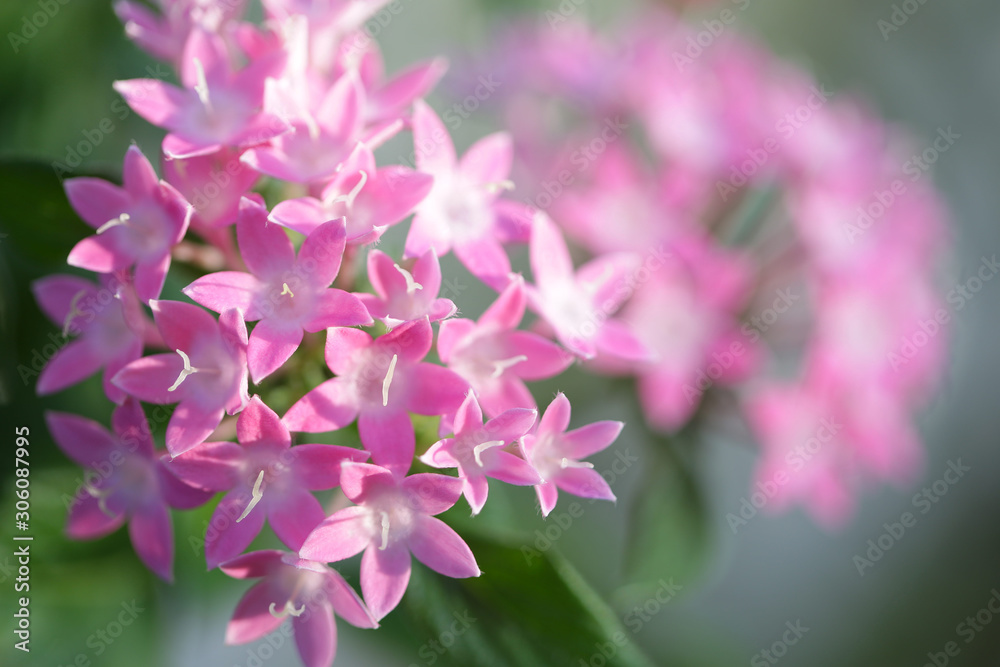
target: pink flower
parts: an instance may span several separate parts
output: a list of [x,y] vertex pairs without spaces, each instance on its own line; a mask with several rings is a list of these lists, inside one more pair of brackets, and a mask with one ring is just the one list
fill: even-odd
[[111,379],[123,367],[141,356],[143,348],[143,338],[141,334],[146,329],[146,322],[132,288],[111,276],[103,276],[100,285],[71,275],[51,275],[32,283],[32,290],[41,309],[55,324],[62,327],[63,336],[78,334],[79,338],[68,342],[51,357],[39,376],[36,389],[40,395],[50,394],[75,384],[104,368],[103,381],[104,390],[109,399],[119,404],[126,398],[123,391],[111,383]]
[[180,62],[186,41],[191,31],[197,27],[212,32],[221,32],[226,24],[239,18],[244,12],[246,0],[230,0],[220,3],[207,3],[202,0],[157,0],[161,14],[157,14],[149,10],[145,5],[127,0],[122,0],[114,4],[115,12],[124,25],[126,34],[142,48],[158,59],[174,63]]
[[360,142],[344,161],[331,182],[324,187],[320,198],[306,197],[279,202],[272,211],[271,220],[308,236],[323,222],[340,217],[346,217],[348,243],[355,245],[375,243],[388,227],[401,221],[413,211],[417,204],[425,198],[432,185],[432,177],[401,166],[377,168],[370,147]]
[[558,489],[582,497],[615,501],[616,497],[603,477],[593,469],[593,464],[579,460],[605,449],[619,436],[624,424],[617,421],[600,421],[570,431],[566,430],[570,422],[571,407],[567,398],[560,392],[545,411],[536,430],[522,439],[522,446],[528,460],[544,481],[535,487],[541,506],[543,516],[548,516],[557,503]]
[[366,449],[371,452],[373,462],[397,472],[409,470],[415,451],[415,435],[409,412],[424,415],[445,415],[453,413],[459,406],[468,388],[466,382],[449,370],[433,364],[420,362],[430,350],[432,343],[432,330],[427,318],[404,324],[373,340],[366,332],[338,327],[329,331],[325,351],[326,364],[338,376],[317,386],[291,407],[282,420],[291,431],[319,432],[335,430],[348,425],[357,418],[360,438]]
[[137,113],[151,123],[170,131],[163,143],[163,151],[170,158],[181,158],[212,153],[224,147],[246,147],[259,144],[287,132],[290,128],[282,119],[261,110],[265,79],[278,73],[283,63],[281,57],[266,57],[255,60],[239,72],[234,71],[226,45],[222,37],[199,28],[192,31],[185,46],[180,72],[183,89],[156,79],[139,79],[115,82],[114,88]]
[[202,443],[218,425],[226,412],[231,415],[240,411],[249,402],[246,359],[247,335],[242,313],[235,308],[225,310],[217,321],[203,309],[187,303],[168,301],[150,301],[154,319],[166,345],[176,353],[147,356],[129,363],[112,379],[113,383],[129,394],[148,402],[162,404],[179,403],[170,419],[166,433],[166,446],[172,456],[176,456]]
[[537,285],[527,286],[529,302],[553,329],[560,342],[577,355],[590,359],[599,353],[629,360],[640,361],[651,357],[651,352],[624,323],[611,317],[629,293],[626,277],[636,268],[636,258],[630,254],[608,254],[593,260],[575,272],[564,238],[552,221],[542,212],[534,219],[530,250],[532,272]]
[[176,475],[190,485],[213,492],[228,491],[214,511],[205,543],[207,566],[211,569],[241,553],[260,532],[266,517],[278,537],[291,549],[299,549],[308,534],[326,517],[322,507],[310,491],[328,490],[339,485],[340,465],[345,461],[364,461],[369,457],[367,452],[347,447],[319,444],[291,445],[290,434],[273,411],[255,396],[240,414],[237,423],[238,444],[230,442],[205,443],[174,458],[168,466]]
[[367,262],[368,278],[377,294],[360,294],[359,298],[363,301],[372,317],[381,321],[390,329],[402,323],[427,317],[431,323],[453,316],[458,310],[450,299],[437,297],[441,284],[441,272],[437,257],[432,248],[414,262],[410,270],[404,269],[387,255],[377,250],[370,251]]
[[194,208],[190,226],[200,233],[232,224],[236,221],[242,197],[247,194],[259,178],[259,174],[239,160],[241,151],[230,149],[222,149],[217,152],[183,159],[165,159],[162,164],[165,179],[187,198]]
[[525,408],[512,408],[483,424],[483,416],[474,392],[470,391],[458,411],[454,426],[455,436],[433,444],[420,459],[425,464],[439,468],[458,468],[463,492],[471,507],[473,515],[478,514],[485,504],[488,494],[487,476],[515,485],[538,485],[541,479],[535,469],[519,455],[506,450],[508,446],[517,451],[517,441],[531,429],[537,415],[537,410]]
[[188,509],[201,505],[209,499],[209,494],[182,483],[165,466],[155,451],[148,423],[139,402],[129,397],[112,415],[113,434],[94,421],[74,415],[49,411],[45,414],[49,432],[64,453],[80,465],[96,472],[88,473],[84,488],[86,495],[77,498],[70,508],[66,529],[69,536],[76,539],[91,539],[110,534],[128,520],[130,540],[141,561],[159,577],[171,582],[174,550],[172,525],[168,507]]
[[355,34],[358,41],[366,40],[371,46],[362,57],[358,68],[365,88],[369,91],[366,117],[369,123],[381,123],[390,122],[404,115],[414,102],[431,91],[447,70],[447,61],[443,58],[435,58],[429,61],[414,64],[386,80],[383,61],[377,43],[362,31]]
[[569,366],[575,358],[556,344],[536,334],[516,329],[525,314],[526,296],[523,279],[518,274],[477,322],[465,319],[452,319],[441,323],[438,341],[438,353],[443,363],[467,380],[476,392],[480,403],[488,415],[495,416],[511,408],[532,408],[536,405],[523,380],[540,380],[556,376]]
[[435,474],[418,474],[403,478],[404,471],[395,473],[385,468],[363,463],[345,463],[342,468],[341,487],[348,498],[357,505],[336,512],[319,525],[307,539],[300,552],[300,557],[327,562],[341,561],[364,551],[361,563],[361,589],[372,615],[379,620],[397,606],[406,590],[411,570],[411,554],[428,567],[446,576],[457,578],[477,577],[481,573],[472,553],[460,536],[442,521],[433,517],[453,506],[461,494],[462,482],[456,478]]
[[262,579],[249,589],[237,605],[226,632],[226,644],[244,644],[257,640],[274,631],[290,616],[299,655],[306,667],[328,667],[333,663],[337,646],[335,614],[358,628],[376,628],[378,624],[359,597],[339,573],[322,563],[301,559],[292,553],[269,550],[248,553],[221,565],[222,571],[237,579]]
[[170,264],[172,248],[185,236],[192,208],[172,186],[158,179],[150,163],[134,144],[127,151],[123,165],[124,187],[118,187],[101,179],[86,177],[68,179],[65,183],[66,193],[72,206],[85,222],[97,229],[97,234],[80,241],[72,250],[67,261],[71,265],[99,273],[109,273],[134,266],[136,292],[143,302],[159,297]]
[[418,170],[434,176],[434,186],[418,207],[407,238],[405,253],[407,257],[420,256],[432,247],[440,257],[454,249],[456,255],[473,274],[495,289],[502,289],[506,284],[510,270],[510,263],[501,243],[495,204],[499,193],[512,186],[508,180],[511,166],[512,150],[509,136],[504,133],[494,134],[478,140],[458,162],[452,141],[440,118],[422,100],[414,104],[412,124]]
[[193,300],[217,312],[233,307],[240,307],[247,322],[260,320],[249,337],[247,356],[251,378],[258,383],[286,362],[300,345],[304,331],[317,332],[332,327],[372,324],[372,320],[363,304],[356,296],[329,286],[339,271],[345,245],[344,219],[332,220],[322,225],[304,241],[297,257],[291,241],[280,226],[268,223],[267,211],[260,202],[250,198],[243,198],[237,225],[237,234],[242,257],[251,273],[228,271],[209,274],[196,280],[182,291]]

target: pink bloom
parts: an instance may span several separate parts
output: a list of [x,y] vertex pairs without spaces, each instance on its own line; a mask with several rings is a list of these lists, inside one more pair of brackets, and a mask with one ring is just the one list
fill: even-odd
[[230,225],[236,221],[241,198],[248,193],[259,178],[259,174],[239,160],[241,154],[238,150],[223,149],[214,153],[183,159],[164,159],[162,164],[165,179],[185,196],[194,208],[190,226],[195,230],[201,232]]
[[92,539],[111,533],[128,519],[130,540],[141,561],[161,578],[171,582],[174,550],[172,525],[168,506],[186,510],[198,506],[209,500],[209,494],[182,483],[165,466],[155,451],[148,424],[139,401],[129,398],[112,414],[113,434],[94,421],[74,415],[49,411],[45,414],[49,432],[64,453],[80,465],[96,472],[88,473],[84,488],[86,495],[77,498],[70,508],[66,530],[73,539]]
[[372,324],[372,320],[366,308],[357,297],[341,290],[328,287],[339,271],[345,245],[345,231],[343,219],[329,221],[320,227],[304,241],[297,258],[291,240],[280,226],[268,223],[266,208],[252,198],[243,198],[237,226],[237,234],[242,257],[251,273],[228,271],[209,274],[196,280],[182,291],[193,300],[217,312],[233,307],[241,308],[247,322],[260,320],[249,337],[247,356],[251,378],[258,383],[286,362],[300,345],[304,331],[317,332],[332,327]]
[[463,492],[471,507],[473,515],[479,514],[488,497],[487,476],[517,485],[534,485],[542,482],[537,471],[520,456],[504,449],[509,446],[516,451],[518,440],[530,430],[535,421],[537,410],[525,408],[512,408],[483,424],[483,416],[474,392],[470,391],[458,411],[454,426],[455,436],[433,444],[420,459],[425,464],[439,468],[458,468]]
[[162,404],[179,403],[170,419],[166,433],[166,446],[172,456],[176,456],[202,443],[219,424],[225,412],[231,415],[240,411],[249,402],[246,360],[247,336],[245,324],[239,310],[235,308],[225,310],[217,321],[201,308],[187,303],[168,301],[151,301],[155,322],[166,344],[174,353],[148,356],[129,363],[113,378],[113,382],[127,393],[148,402]]
[[504,133],[493,134],[480,140],[458,162],[452,141],[440,118],[422,100],[415,103],[412,123],[418,170],[434,176],[434,184],[429,195],[419,205],[406,241],[406,257],[420,256],[432,247],[440,257],[454,249],[456,255],[472,273],[495,289],[505,287],[510,271],[510,264],[501,242],[495,205],[499,192],[510,187],[509,177],[512,155],[510,137]]
[[[357,32],[355,39],[368,41],[371,46],[362,56],[359,69],[365,87],[369,92],[366,116],[369,123],[381,123],[390,122],[404,115],[416,100],[425,96],[434,87],[444,74],[447,68],[447,60],[440,58],[415,64],[396,74],[391,79],[385,80],[384,64],[376,42],[363,32]],[[351,44],[351,37],[346,41]]]
[[104,367],[103,382],[104,390],[109,399],[119,404],[126,398],[123,391],[111,383],[111,378],[123,367],[141,356],[143,348],[142,333],[146,327],[145,319],[131,286],[123,284],[114,277],[103,275],[101,286],[72,275],[51,275],[34,282],[32,289],[39,306],[54,323],[62,327],[63,336],[78,334],[79,338],[69,342],[51,357],[39,376],[36,389],[40,395],[52,393],[77,383]]
[[476,392],[480,403],[488,415],[495,416],[511,408],[535,408],[535,402],[523,380],[540,380],[556,376],[569,366],[575,358],[556,344],[536,334],[516,329],[525,314],[526,296],[523,279],[518,274],[477,322],[465,319],[452,319],[441,323],[438,341],[438,352],[442,362],[468,381]]
[[226,632],[226,644],[245,644],[262,638],[277,629],[286,617],[290,616],[299,655],[306,667],[328,667],[333,663],[337,646],[335,614],[353,625],[363,628],[376,628],[378,624],[359,597],[339,573],[322,563],[300,559],[293,553],[269,550],[248,553],[221,565],[222,571],[237,579],[262,579],[249,589],[237,605]]
[[367,262],[368,278],[377,294],[360,294],[359,298],[363,301],[372,317],[381,321],[390,329],[402,323],[427,317],[431,323],[453,316],[458,310],[450,299],[437,297],[441,284],[440,264],[432,248],[414,262],[410,270],[404,269],[387,255],[377,250],[370,251]]
[[377,168],[370,148],[360,142],[341,165],[335,177],[323,190],[320,198],[306,197],[279,202],[272,211],[271,220],[306,235],[326,221],[340,217],[346,217],[348,243],[355,245],[375,243],[388,227],[397,223],[410,214],[431,189],[433,177],[399,166]]
[[591,359],[600,353],[628,360],[641,361],[650,357],[651,351],[619,320],[611,318],[629,292],[626,280],[638,263],[632,254],[608,254],[593,260],[575,272],[564,238],[551,220],[540,212],[534,220],[530,251],[532,272],[537,285],[527,287],[530,304],[553,329],[560,342],[577,355]]
[[289,130],[289,126],[277,116],[261,111],[265,79],[278,73],[282,64],[281,57],[266,57],[255,60],[238,73],[234,71],[226,45],[222,37],[196,28],[191,33],[184,50],[180,72],[183,89],[156,79],[139,79],[115,82],[114,87],[137,113],[151,123],[170,131],[163,143],[163,151],[170,158],[181,158],[212,153],[224,147],[247,147],[267,141]]
[[121,0],[115,4],[114,10],[124,25],[126,34],[142,48],[156,58],[174,63],[179,63],[189,34],[194,28],[201,28],[211,32],[220,32],[226,23],[238,19],[244,12],[246,0],[228,0],[222,3],[208,2],[201,0],[157,0],[161,14],[150,11],[145,5],[127,0]]
[[340,468],[343,461],[364,461],[369,457],[367,452],[347,447],[319,444],[291,445],[290,434],[273,411],[255,396],[240,414],[236,424],[239,443],[225,442],[204,443],[198,447],[175,457],[169,464],[170,469],[188,484],[213,492],[228,491],[214,511],[205,543],[207,566],[211,569],[241,553],[259,533],[266,518],[279,538],[291,549],[299,549],[308,534],[326,517],[320,504],[310,491],[333,489],[339,484]]
[[535,487],[541,506],[543,516],[547,516],[556,505],[559,489],[581,497],[615,501],[616,497],[603,477],[593,469],[593,464],[579,460],[605,449],[619,436],[624,424],[617,421],[600,421],[567,432],[571,414],[571,406],[565,395],[560,392],[547,408],[534,432],[523,437],[522,446],[528,460],[537,471],[543,481]]
[[99,273],[109,273],[134,266],[136,292],[143,302],[159,297],[170,264],[172,248],[185,236],[192,208],[173,187],[158,178],[150,163],[134,144],[127,151],[123,166],[124,186],[118,187],[100,179],[87,177],[68,179],[64,185],[71,205],[86,223],[97,229],[97,234],[80,241],[72,250],[67,261],[71,265]]
[[446,576],[457,578],[477,577],[481,574],[474,557],[463,539],[442,521],[432,517],[453,506],[461,494],[462,480],[438,474],[418,474],[403,478],[401,473],[365,463],[345,463],[342,468],[341,487],[348,498],[357,505],[336,512],[319,525],[307,539],[300,552],[300,557],[327,562],[341,561],[364,551],[361,563],[361,589],[372,615],[379,620],[397,606],[406,590],[411,570],[411,554],[428,567]]
[[415,435],[409,412],[424,415],[445,415],[453,413],[461,402],[469,386],[450,370],[428,363],[419,363],[431,349],[432,331],[428,319],[424,318],[400,326],[374,340],[364,331],[336,327],[328,332],[325,353],[327,366],[338,376],[317,386],[291,407],[282,420],[291,431],[318,432],[335,430],[348,425],[357,418],[360,438],[375,463],[395,471],[407,471],[412,463],[415,451]]

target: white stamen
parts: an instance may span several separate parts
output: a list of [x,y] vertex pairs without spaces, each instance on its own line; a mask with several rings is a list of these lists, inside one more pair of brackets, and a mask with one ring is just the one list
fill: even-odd
[[194,87],[194,89],[203,105],[210,110],[212,107],[209,94],[209,89],[203,65],[199,59],[195,57],[194,62],[197,82]]
[[360,176],[361,176],[357,184],[353,187],[351,191],[345,195],[339,195],[333,199],[331,203],[345,202],[348,208],[352,208],[356,198],[366,184],[368,179],[367,173],[363,170],[359,170]]
[[96,232],[99,235],[112,228],[117,226],[126,225],[130,219],[130,215],[127,213],[122,213],[121,215],[108,221],[99,227]]
[[389,516],[386,512],[382,511],[380,514],[381,536],[381,543],[378,549],[381,550],[385,550],[388,545],[390,523]]
[[524,355],[519,355],[508,359],[496,361],[494,363],[494,370],[491,376],[494,379],[498,378],[508,369],[528,359],[528,357]]
[[388,403],[388,394],[398,357],[398,355],[394,354],[390,363],[383,382],[382,391],[383,406],[386,407]]
[[569,468],[580,468],[593,469],[595,464],[589,462],[583,461],[578,461],[566,458],[562,458],[560,462],[560,467],[564,469]]
[[261,487],[265,472],[261,470],[255,482],[252,492],[252,497],[250,502],[239,518],[237,520],[238,523],[245,519],[254,508],[258,504],[262,497]]
[[504,180],[496,182],[488,183],[483,186],[489,194],[494,194],[503,191],[513,191],[515,188],[515,184],[510,180]]
[[310,136],[313,141],[317,141],[320,137],[320,128],[314,117],[308,111],[302,114],[302,119],[306,126]]
[[292,291],[289,287],[287,283],[283,283],[283,289],[279,296],[283,296],[283,295],[287,294],[293,298],[294,298],[294,295]]
[[415,281],[411,273],[405,269],[404,269],[398,264],[394,264],[394,267],[401,273],[405,280],[407,286],[406,290],[408,295],[412,295],[417,289],[423,289],[423,286]]
[[85,484],[84,488],[90,496],[98,499],[99,508],[105,515],[114,518],[118,516],[107,507],[106,500],[111,494],[111,490],[100,490],[88,484]]
[[81,290],[81,291],[75,294],[71,301],[70,308],[64,321],[64,325],[62,333],[63,337],[67,337],[68,335],[70,326],[76,315],[84,315],[78,308],[78,303],[81,297],[87,293]]
[[296,608],[292,603],[290,599],[279,612],[277,609],[275,603],[270,603],[269,608],[269,612],[276,618],[283,618],[289,615],[297,617],[303,614],[305,610],[305,604],[298,608]]
[[190,360],[187,354],[179,349],[175,351],[181,356],[184,364],[184,367],[173,385],[167,389],[169,393],[177,389],[184,381],[186,377],[194,373],[200,372],[200,369],[191,366]]
[[504,442],[502,441],[488,441],[475,446],[473,452],[476,464],[481,467],[484,465],[481,458],[482,452],[493,447],[503,446]]

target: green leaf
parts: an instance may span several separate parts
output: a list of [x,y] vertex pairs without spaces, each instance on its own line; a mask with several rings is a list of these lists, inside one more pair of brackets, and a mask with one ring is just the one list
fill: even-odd
[[598,655],[607,667],[651,667],[652,663],[633,643],[614,612],[584,580],[568,561],[553,550],[543,553],[468,533],[465,537],[484,573],[480,578],[459,580],[445,578],[420,566],[415,566],[406,599],[406,607],[418,638],[423,637],[413,661],[428,660],[430,656],[453,665],[501,666],[518,665],[588,665]]
[[617,592],[617,602],[628,605],[645,599],[665,581],[674,580],[686,586],[701,572],[707,559],[710,544],[705,502],[691,462],[674,442],[658,437],[654,445],[657,456],[651,457],[630,515],[629,535],[626,552],[626,585]]

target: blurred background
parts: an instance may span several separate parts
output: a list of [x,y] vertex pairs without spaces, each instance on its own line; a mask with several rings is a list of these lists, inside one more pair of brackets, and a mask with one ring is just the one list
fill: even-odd
[[[950,370],[941,393],[919,420],[929,453],[921,484],[912,488],[871,490],[862,500],[860,512],[843,532],[827,533],[798,509],[781,516],[757,516],[734,534],[726,519],[749,493],[755,454],[752,443],[721,440],[699,443],[685,468],[692,477],[663,483],[686,485],[665,525],[675,526],[674,581],[684,589],[634,627],[621,589],[623,516],[642,471],[628,467],[614,486],[619,504],[592,504],[559,535],[558,548],[630,628],[630,637],[657,665],[921,665],[1000,666],[1000,615],[984,610],[1000,586],[1000,360],[1000,285],[989,281],[955,318]],[[15,425],[31,430],[32,525],[32,652],[28,660],[12,648],[14,502],[10,454],[5,459],[0,498],[0,597],[4,600],[0,665],[298,665],[290,640],[232,648],[222,645],[225,623],[245,587],[217,572],[205,573],[201,552],[190,543],[203,533],[210,509],[175,515],[177,546],[176,582],[172,587],[153,578],[134,557],[124,530],[95,543],[74,543],[63,538],[64,496],[73,494],[83,474],[60,453],[44,430],[43,410],[56,409],[85,414],[106,423],[110,411],[96,379],[43,400],[33,397],[33,380],[18,372],[56,329],[41,316],[30,297],[29,281],[62,268],[67,247],[87,229],[73,218],[57,186],[39,189],[20,176],[69,162],[74,146],[91,137],[92,153],[80,156],[74,174],[117,174],[124,151],[132,141],[153,155],[163,134],[130,112],[111,89],[112,80],[168,75],[127,40],[108,2],[68,2],[35,33],[25,30],[25,19],[40,10],[38,0],[6,0],[0,7],[0,24],[6,43],[0,63],[0,156],[6,161],[0,186],[0,313],[4,446],[11,453]],[[738,26],[836,91],[853,91],[889,120],[907,127],[918,146],[932,141],[939,128],[951,127],[961,137],[934,167],[934,178],[954,214],[954,255],[942,284],[944,292],[972,277],[983,260],[1000,252],[1000,131],[1000,4],[986,0],[921,3],[902,29],[884,36],[878,25],[900,4],[885,0],[750,0],[737,15]],[[444,52],[454,60],[483,47],[510,13],[558,10],[558,1],[402,0],[405,11],[378,32],[389,70]],[[341,624],[337,665],[423,665],[455,658],[421,650],[431,638],[401,610],[376,635]],[[854,560],[913,504],[912,497],[958,461],[971,469],[861,576]],[[537,388],[540,398],[562,388],[574,403],[574,424],[601,419],[641,420],[624,394],[594,394],[572,373]],[[632,11],[635,2],[575,1],[576,11],[600,24]],[[612,466],[617,451],[645,452],[650,444],[641,429],[627,429],[616,447],[595,458],[598,470]],[[498,126],[485,112],[462,124],[454,137],[460,149]],[[533,515],[531,493],[516,491],[506,505],[524,510],[526,533],[548,526]],[[484,294],[469,289],[458,306],[471,315],[482,311]],[[516,619],[483,619],[479,632],[503,634]],[[113,638],[123,604],[136,611],[134,622]],[[710,6],[687,12],[695,23],[718,13]],[[68,221],[56,231],[43,224],[50,217]],[[944,654],[947,643],[956,642],[957,656]],[[11,158],[37,160],[10,167]]]

